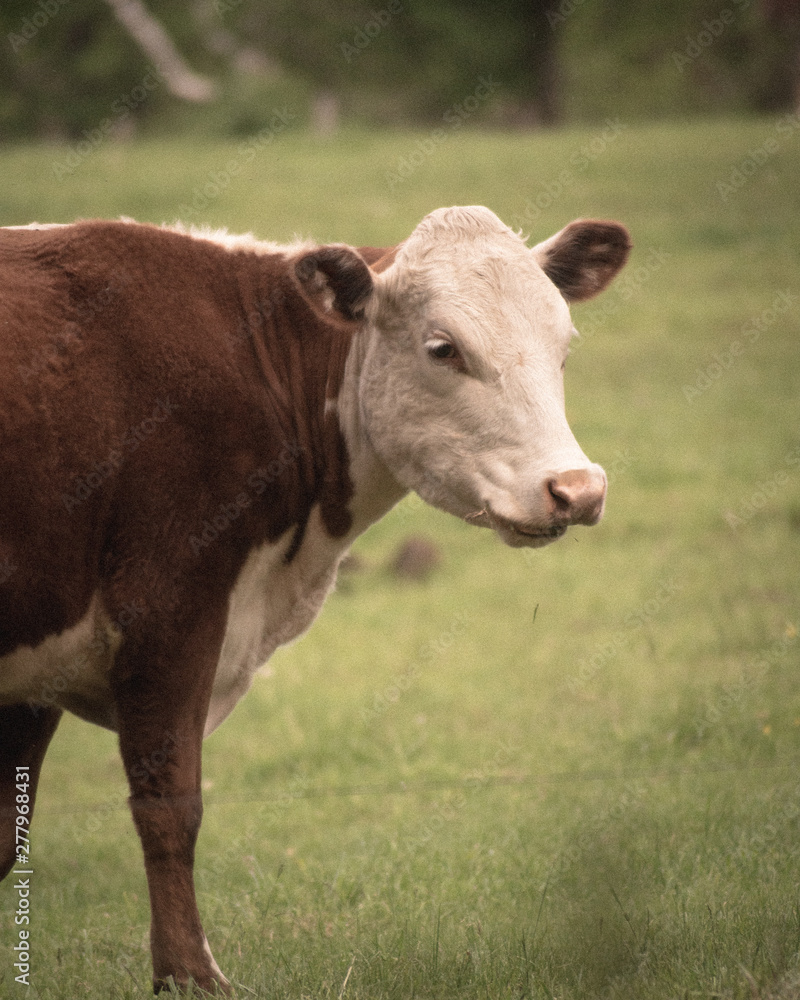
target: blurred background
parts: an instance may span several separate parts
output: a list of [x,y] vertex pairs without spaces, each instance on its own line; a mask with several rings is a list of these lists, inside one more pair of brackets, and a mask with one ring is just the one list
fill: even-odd
[[4,54],[0,67],[0,136],[2,140],[39,139],[74,142],[104,126],[116,137],[186,131],[229,138],[249,135],[269,126],[276,104],[289,101],[293,110],[292,127],[332,131],[342,124],[419,126],[440,121],[443,111],[473,92],[479,76],[496,84],[494,98],[468,110],[471,123],[517,128],[593,123],[613,114],[626,119],[783,111],[798,104],[800,72],[800,2],[789,0],[671,0],[654,5],[608,0],[479,0],[432,3],[427,0],[377,0],[373,3],[296,0],[195,0],[181,5],[153,0],[5,0],[0,15]]

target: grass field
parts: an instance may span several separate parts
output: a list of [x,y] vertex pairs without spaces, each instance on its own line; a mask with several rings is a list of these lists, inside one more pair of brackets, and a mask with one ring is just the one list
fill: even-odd
[[[445,204],[483,203],[539,240],[579,216],[616,217],[630,226],[636,247],[628,270],[604,297],[572,310],[582,337],[567,367],[567,412],[583,449],[611,473],[606,518],[540,552],[519,552],[410,498],[356,544],[361,568],[345,577],[308,636],[276,656],[205,750],[205,815],[196,864],[200,907],[213,951],[242,998],[558,998],[789,1000],[800,996],[800,203],[800,121],[764,119],[626,128],[621,124],[541,135],[444,134],[349,135],[325,144],[277,127],[256,147],[109,143],[84,151],[42,147],[0,148],[0,225],[124,214],[156,222],[184,218],[276,239],[312,234],[322,240],[385,244],[404,238],[426,211]],[[32,832],[31,988],[14,984],[15,893],[10,882],[0,888],[0,997],[121,999],[149,996],[148,904],[140,850],[125,803],[125,785],[113,735],[67,718],[46,760]],[[400,581],[386,567],[401,540],[422,532],[442,547],[443,565],[424,583]]]

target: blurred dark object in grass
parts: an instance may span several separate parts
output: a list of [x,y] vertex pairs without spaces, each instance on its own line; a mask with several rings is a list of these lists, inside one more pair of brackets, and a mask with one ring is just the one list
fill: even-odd
[[426,579],[441,565],[442,557],[440,548],[427,537],[413,535],[406,538],[397,548],[389,566],[391,573],[396,577],[408,580],[421,581]]

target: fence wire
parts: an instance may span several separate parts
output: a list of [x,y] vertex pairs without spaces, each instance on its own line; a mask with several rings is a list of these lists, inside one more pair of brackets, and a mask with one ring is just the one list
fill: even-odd
[[[665,768],[649,770],[638,769],[583,771],[567,771],[543,773],[482,775],[471,777],[364,783],[345,785],[320,785],[302,788],[279,789],[270,794],[217,797],[207,792],[203,795],[204,811],[229,806],[282,803],[330,798],[407,796],[439,792],[473,791],[515,787],[561,784],[565,786],[597,782],[622,783],[637,781],[654,781],[673,778],[689,778],[723,774],[766,773],[776,774],[782,771],[797,775],[797,761],[783,764],[723,764],[702,768]],[[108,802],[67,807],[56,807],[36,804],[36,814],[54,816],[101,812],[128,811],[126,798],[117,806],[109,806]],[[127,789],[122,789],[122,794],[127,796]]]

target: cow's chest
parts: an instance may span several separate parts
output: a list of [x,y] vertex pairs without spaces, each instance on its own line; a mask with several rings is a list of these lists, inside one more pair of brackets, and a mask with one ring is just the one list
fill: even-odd
[[[291,541],[291,531],[274,543],[266,543],[250,553],[230,593],[226,628],[217,665],[204,735],[216,729],[251,685],[255,672],[279,646],[295,639],[311,625],[335,580],[336,567],[347,544],[330,538],[312,513],[302,547],[289,565],[284,558]],[[55,705],[97,724],[116,730],[116,713],[109,679],[115,654],[124,641],[124,632],[111,623],[97,594],[83,620],[61,634],[48,637],[36,647],[21,647],[0,660],[0,704],[27,702],[34,704]]]
[[250,553],[230,596],[228,620],[216,673],[205,730],[206,736],[223,721],[249,687],[256,671],[280,645],[286,644],[301,635],[313,622],[335,580],[337,566],[345,547],[341,542],[330,539],[312,517],[302,549],[290,564],[285,564],[284,555],[291,541],[291,532],[275,544],[266,544]]

